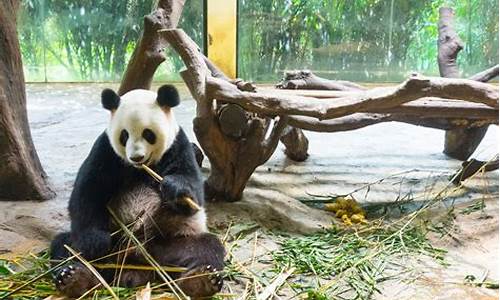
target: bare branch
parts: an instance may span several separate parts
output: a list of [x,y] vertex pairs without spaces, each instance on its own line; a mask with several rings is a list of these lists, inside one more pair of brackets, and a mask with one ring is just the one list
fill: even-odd
[[319,77],[314,74],[309,70],[297,70],[293,71],[289,71],[285,72],[285,76],[276,86],[276,88],[283,89],[297,89],[320,90],[345,91],[356,91],[365,90],[364,86],[351,82],[347,81],[335,80],[331,80]]
[[265,163],[270,157],[274,152],[282,134],[284,129],[287,127],[288,121],[289,116],[280,116],[278,121],[275,123],[273,127],[270,135],[267,139],[263,141],[263,146],[264,150],[263,152],[262,163]]
[[288,89],[279,89],[263,87],[259,87],[256,92],[271,95],[294,96],[311,97],[320,99],[337,98],[346,97],[354,95],[359,94],[359,91],[341,91],[319,90],[310,90]]
[[499,76],[499,66],[498,64],[495,66],[490,68],[476,74],[468,78],[471,80],[483,82],[487,82]]
[[185,0],[161,0],[158,4],[158,8],[149,15],[144,18],[144,30],[135,49],[124,73],[118,93],[122,95],[133,89],[150,89],[153,76],[159,65],[166,59],[164,51],[167,44],[164,38],[158,32],[158,30],[176,27],[181,15]]
[[401,122],[419,126],[427,127],[445,130],[460,127],[466,128],[479,127],[490,124],[498,124],[498,120],[472,120],[456,118],[428,118],[423,116],[419,116],[403,114],[384,114],[362,113],[357,113],[351,115],[329,120],[320,121],[314,118],[301,116],[290,116],[288,123],[295,127],[310,131],[325,132],[333,132],[353,130],[384,122]]
[[420,98],[430,96],[471,101],[484,103],[492,107],[498,108],[498,89],[492,85],[463,79],[450,79],[434,77],[412,77],[398,86],[371,89],[348,97],[332,99],[319,99],[296,96],[284,96],[277,94],[249,93],[240,91],[227,82],[214,78],[207,78],[207,93],[209,97],[240,105],[250,111],[272,115],[300,115],[314,117],[320,119],[331,119],[359,112],[380,112],[385,109],[397,107],[402,104],[416,100]]
[[492,108],[483,104],[478,103],[474,103],[458,100],[441,99],[441,98],[426,97],[395,107],[383,109],[372,109],[365,111],[360,109],[360,112],[391,113],[396,113],[412,115],[428,118],[461,118],[474,120],[481,119],[498,121],[498,109]]
[[469,178],[482,171],[486,172],[496,170],[499,168],[499,160],[497,155],[497,158],[490,161],[481,161],[474,159],[469,160],[462,163],[462,167],[453,177],[453,183],[458,185],[460,182],[464,181]]

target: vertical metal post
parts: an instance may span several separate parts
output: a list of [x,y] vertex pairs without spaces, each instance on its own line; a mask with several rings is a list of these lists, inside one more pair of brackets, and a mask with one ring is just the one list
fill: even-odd
[[39,18],[38,22],[42,28],[41,32],[42,34],[42,50],[43,54],[44,82],[47,83],[48,81],[47,72],[46,51],[47,44],[46,40],[45,31],[43,27],[45,26],[46,10],[46,4],[45,0],[39,0],[40,10],[39,9],[39,14],[37,17]]

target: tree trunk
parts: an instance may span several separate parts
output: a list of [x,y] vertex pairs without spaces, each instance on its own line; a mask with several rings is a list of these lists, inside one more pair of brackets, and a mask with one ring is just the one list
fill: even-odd
[[487,82],[499,76],[499,66],[497,63],[497,65],[488,69],[478,73],[468,78],[471,80],[473,80],[483,82]]
[[20,50],[16,29],[16,17],[19,4],[19,0],[2,0],[0,4],[0,159],[2,166],[0,170],[0,200],[47,200],[55,195],[48,184],[46,175],[42,168],[34,147],[32,140],[27,117],[25,87]]
[[279,121],[276,121],[271,131],[270,137],[266,138],[266,133],[270,123],[270,118],[260,118],[257,116],[250,116],[248,120],[249,124],[243,135],[237,139],[230,137],[223,133],[219,126],[217,118],[208,116],[206,117],[196,117],[193,123],[195,133],[206,154],[210,161],[211,167],[209,176],[205,184],[205,196],[207,200],[218,199],[232,202],[240,200],[244,189],[250,177],[256,168],[266,162],[270,157],[274,151],[287,122],[287,117],[280,117]]
[[[460,76],[457,60],[458,53],[463,49],[463,42],[461,41],[454,28],[454,12],[452,8],[442,7],[439,11],[440,18],[438,26],[439,33],[438,44],[438,63],[441,77],[459,78]],[[486,133],[488,126],[476,128],[459,128],[446,130],[445,136],[444,153],[453,158],[465,160],[471,156],[478,146]]]
[[446,7],[439,8],[439,15],[440,17],[438,25],[438,63],[441,76],[449,78],[459,78],[460,74],[457,62],[457,58],[458,54],[464,47],[463,43],[457,34],[454,28],[454,13],[453,9]]

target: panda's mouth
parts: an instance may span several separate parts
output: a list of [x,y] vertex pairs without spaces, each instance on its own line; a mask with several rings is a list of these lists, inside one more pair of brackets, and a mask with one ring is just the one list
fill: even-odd
[[129,160],[133,167],[134,166],[136,168],[142,168],[142,165],[147,165],[148,167],[151,161],[151,156],[152,158],[151,154],[148,158],[143,160],[144,161],[138,162],[134,162]]

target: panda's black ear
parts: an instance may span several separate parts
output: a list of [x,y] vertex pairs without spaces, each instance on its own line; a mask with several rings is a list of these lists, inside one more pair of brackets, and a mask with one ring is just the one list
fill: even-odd
[[173,107],[177,106],[180,102],[180,99],[179,94],[175,86],[171,85],[163,85],[158,89],[157,96],[157,100],[158,104],[162,107],[166,106],[169,107]]
[[120,102],[120,98],[113,90],[109,89],[104,89],[101,94],[101,100],[102,106],[106,109],[111,111],[117,109],[119,105]]

